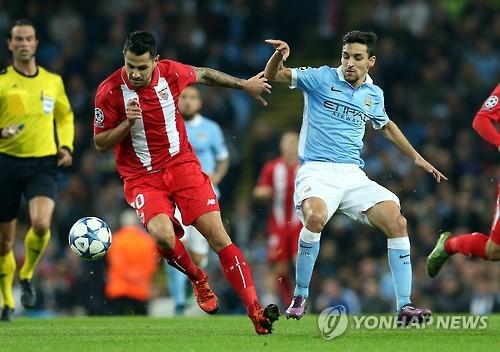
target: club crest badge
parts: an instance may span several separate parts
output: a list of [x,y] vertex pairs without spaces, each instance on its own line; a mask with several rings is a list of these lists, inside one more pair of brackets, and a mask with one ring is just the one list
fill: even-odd
[[169,92],[168,88],[166,88],[162,89],[162,90],[158,92],[158,97],[159,95],[160,99],[164,100],[168,100],[169,96]]

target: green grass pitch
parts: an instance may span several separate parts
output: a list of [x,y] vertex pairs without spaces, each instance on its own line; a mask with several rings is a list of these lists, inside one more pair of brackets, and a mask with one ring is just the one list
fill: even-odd
[[355,330],[351,321],[345,334],[328,341],[322,339],[316,323],[316,316],[306,315],[301,321],[281,319],[275,325],[275,329],[272,335],[259,336],[254,333],[253,327],[248,318],[241,316],[211,316],[195,318],[96,317],[72,317],[44,319],[17,318],[10,323],[0,323],[0,351],[20,352],[25,351],[45,351],[49,352],[68,351],[90,352],[95,351],[141,351],[149,352],[158,351],[336,351],[453,351],[489,351],[496,350],[500,341],[500,315],[489,316],[488,328],[483,330],[438,330],[431,327],[425,329]]

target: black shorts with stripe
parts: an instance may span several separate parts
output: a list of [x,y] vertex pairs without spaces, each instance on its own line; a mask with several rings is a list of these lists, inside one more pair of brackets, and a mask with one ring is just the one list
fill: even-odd
[[0,222],[8,222],[16,218],[22,197],[27,201],[37,196],[45,196],[55,200],[57,192],[57,156],[37,157],[23,158],[15,157],[0,153]]

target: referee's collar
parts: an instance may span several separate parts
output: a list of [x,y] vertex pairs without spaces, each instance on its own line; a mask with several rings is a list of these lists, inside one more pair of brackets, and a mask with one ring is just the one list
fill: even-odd
[[[342,66],[340,66],[336,68],[337,73],[340,80],[350,84],[350,83],[346,81],[342,71]],[[365,76],[365,81],[362,83],[373,84],[373,81],[369,74],[367,72],[366,78]]]

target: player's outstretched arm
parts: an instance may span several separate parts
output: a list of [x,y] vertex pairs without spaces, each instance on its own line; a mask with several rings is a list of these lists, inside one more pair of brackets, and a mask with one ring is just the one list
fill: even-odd
[[220,71],[209,68],[201,67],[194,67],[197,76],[196,83],[198,83],[210,86],[218,86],[242,90],[246,93],[262,103],[262,105],[266,106],[267,102],[262,96],[263,93],[271,94],[271,86],[268,81],[261,72],[247,80],[234,77]]
[[283,63],[288,57],[290,53],[290,49],[287,43],[280,40],[269,39],[265,41],[266,43],[272,45],[276,50],[267,63],[264,72],[265,77],[272,81],[290,84],[292,75],[291,69],[284,67]]
[[445,176],[431,164],[422,157],[413,147],[404,135],[399,128],[393,121],[389,121],[381,130],[385,138],[395,145],[399,149],[408,156],[414,160],[415,165],[419,166],[429,173],[435,178],[438,183],[442,180],[448,180]]

